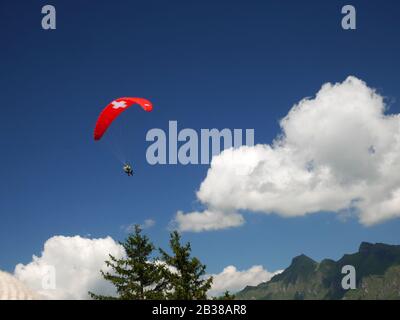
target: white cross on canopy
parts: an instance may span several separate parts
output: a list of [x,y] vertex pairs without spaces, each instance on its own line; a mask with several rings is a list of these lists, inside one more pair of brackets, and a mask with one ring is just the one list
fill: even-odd
[[113,101],[111,104],[114,106],[112,107],[113,109],[126,108],[127,106],[126,101]]

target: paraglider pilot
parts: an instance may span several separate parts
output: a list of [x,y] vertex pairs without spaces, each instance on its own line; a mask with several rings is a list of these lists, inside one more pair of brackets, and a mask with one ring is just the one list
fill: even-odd
[[130,164],[126,163],[125,165],[124,163],[123,169],[125,173],[129,176],[133,176],[133,172],[132,168]]

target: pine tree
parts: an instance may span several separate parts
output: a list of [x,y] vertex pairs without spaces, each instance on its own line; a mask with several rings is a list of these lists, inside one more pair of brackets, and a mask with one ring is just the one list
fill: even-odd
[[102,276],[116,287],[117,297],[104,296],[89,292],[90,296],[94,299],[100,300],[109,299],[134,300],[139,299],[165,299],[165,290],[168,283],[164,277],[166,273],[165,267],[161,264],[151,261],[151,255],[155,248],[147,236],[141,234],[142,230],[138,225],[135,225],[133,234],[132,232],[125,241],[120,243],[126,251],[126,258],[118,259],[111,255],[109,255],[110,260],[106,261],[106,265],[112,269],[112,272],[107,272],[101,271]]
[[213,300],[235,300],[235,295],[230,293],[227,289],[222,296],[214,297]]
[[179,232],[175,231],[170,234],[170,245],[173,255],[168,254],[164,250],[160,249],[161,254],[161,258],[170,269],[165,273],[169,283],[169,288],[167,296],[168,299],[185,300],[190,300],[207,299],[206,293],[210,288],[213,280],[212,277],[204,279],[206,266],[201,263],[196,257],[191,258],[191,247],[190,243],[183,245],[180,242],[180,238]]

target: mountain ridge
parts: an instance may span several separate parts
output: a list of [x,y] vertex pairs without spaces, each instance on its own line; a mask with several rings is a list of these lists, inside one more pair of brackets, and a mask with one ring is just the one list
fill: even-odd
[[[382,243],[376,243],[362,242],[357,252],[344,255],[336,261],[332,259],[324,259],[318,262],[303,254],[294,257],[290,265],[281,273],[274,276],[270,281],[254,286],[248,286],[236,294],[237,299],[281,300],[324,299],[370,299],[374,296],[378,299],[400,299],[400,245],[393,245]],[[355,267],[356,273],[356,289],[350,290],[343,290],[341,283],[344,276],[341,271],[344,265],[351,265]]]

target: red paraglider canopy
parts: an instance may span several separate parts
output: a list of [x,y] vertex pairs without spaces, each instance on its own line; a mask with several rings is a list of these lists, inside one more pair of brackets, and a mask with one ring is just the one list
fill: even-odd
[[100,140],[111,124],[121,113],[133,105],[133,104],[137,104],[143,108],[147,112],[152,111],[153,107],[150,101],[143,98],[129,97],[117,98],[104,108],[99,117],[96,123],[94,134],[94,140]]

